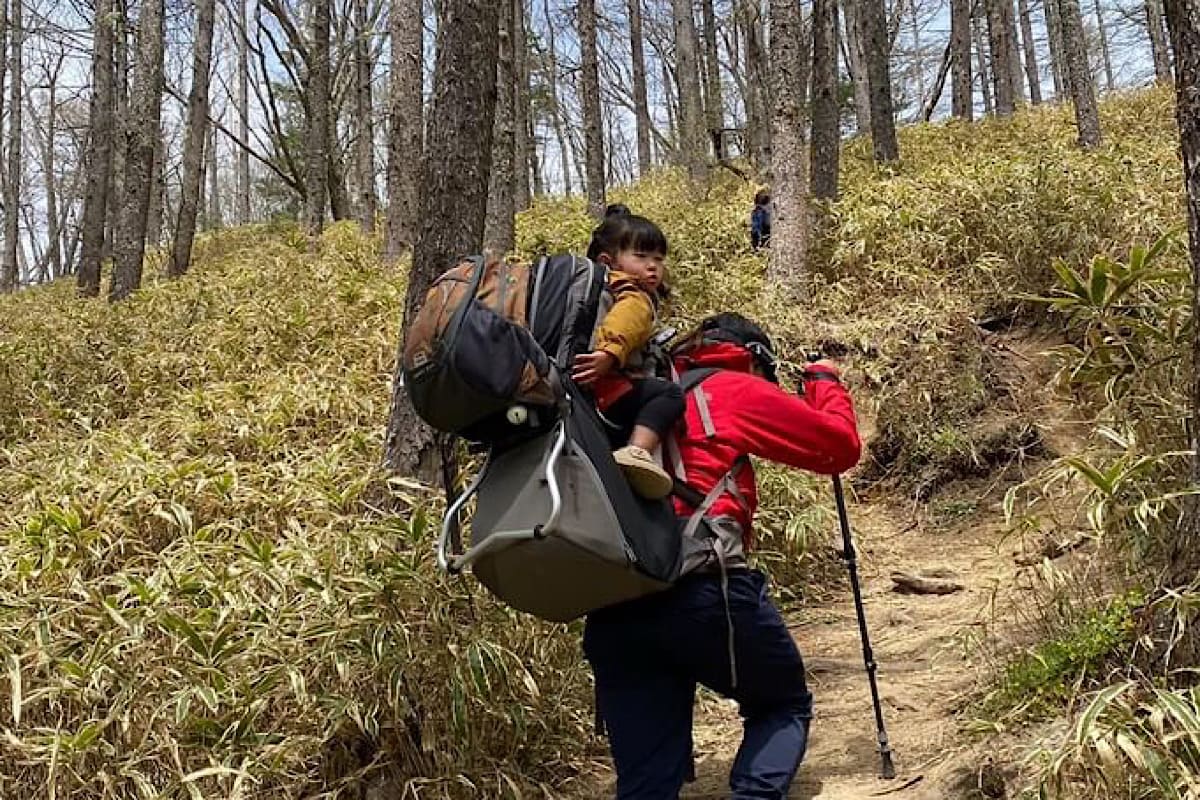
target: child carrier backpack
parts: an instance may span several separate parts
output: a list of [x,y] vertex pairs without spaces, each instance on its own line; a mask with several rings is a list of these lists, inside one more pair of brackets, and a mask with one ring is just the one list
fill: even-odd
[[[508,437],[493,445],[479,474],[446,512],[437,549],[440,567],[456,574],[470,567],[477,578],[498,598],[513,607],[549,621],[566,622],[595,610],[666,589],[686,570],[695,566],[712,547],[702,540],[713,535],[703,523],[713,501],[734,482],[740,463],[706,497],[677,480],[676,492],[696,509],[688,519],[677,518],[671,499],[647,500],[635,494],[613,459],[606,429],[591,401],[565,379],[565,401],[553,426],[522,437]],[[477,501],[470,525],[471,545],[464,554],[452,553],[461,513],[473,496]],[[686,392],[693,389],[716,370],[695,370],[679,379]]]
[[512,425],[505,416],[516,405],[537,424],[554,414],[549,411],[565,397],[559,370],[567,370],[576,354],[587,351],[606,300],[607,269],[600,264],[568,254],[541,258],[534,265],[485,260],[483,256],[468,257],[435,280],[408,331],[401,357],[402,376],[415,411],[431,428],[485,444],[512,432]]

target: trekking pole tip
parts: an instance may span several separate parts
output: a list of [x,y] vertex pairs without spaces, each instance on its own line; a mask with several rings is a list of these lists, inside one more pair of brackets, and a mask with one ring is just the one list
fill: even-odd
[[882,766],[881,769],[881,775],[883,779],[890,780],[896,778],[896,770],[893,761],[892,755],[890,751],[885,751],[881,753]]

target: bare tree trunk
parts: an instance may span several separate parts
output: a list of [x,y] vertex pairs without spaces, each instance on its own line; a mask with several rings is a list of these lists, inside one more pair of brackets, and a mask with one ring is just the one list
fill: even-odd
[[207,215],[208,226],[210,230],[219,230],[224,224],[220,193],[218,146],[217,130],[211,126],[208,133],[208,144],[205,150],[205,156],[208,162],[206,177],[208,184],[208,192],[206,198],[208,206]]
[[513,126],[514,132],[514,178],[513,183],[514,211],[520,213],[530,207],[531,138],[529,130],[530,102],[528,56],[528,42],[525,4],[524,0],[506,0],[513,4],[513,31],[512,44],[515,85]]
[[844,9],[847,50],[847,63],[854,90],[854,104],[856,123],[856,133],[860,135],[869,132],[871,116],[870,91],[865,44],[858,24],[862,0],[842,0]]
[[326,149],[328,208],[334,222],[351,219],[353,215],[351,197],[347,185],[347,167],[345,159],[346,153],[340,145],[337,128],[338,118],[338,110],[332,105],[332,95],[329,114],[329,131]]
[[[237,56],[236,101],[238,117],[238,135],[242,143],[249,143],[249,48],[247,30],[246,0],[237,0]],[[236,163],[237,220],[240,225],[248,224],[251,220],[249,150],[244,147],[237,147]]]
[[[421,182],[419,228],[407,290],[405,326],[409,325],[434,278],[450,266],[448,259],[480,250],[484,229],[493,125],[479,124],[479,120],[494,120],[497,31],[497,5],[467,0],[444,0],[440,44],[437,54],[426,151]],[[435,436],[416,416],[397,373],[385,446],[385,464],[407,476],[434,472],[438,458]]]
[[77,287],[80,296],[97,297],[100,290],[101,263],[106,227],[108,192],[111,181],[113,144],[115,135],[115,82],[113,57],[114,37],[112,14],[114,0],[96,0],[92,62],[92,92],[89,105],[89,126],[86,156],[86,185],[81,224],[81,253],[77,271]]
[[[569,196],[573,193],[571,175],[570,154],[564,128],[558,90],[558,68],[555,29],[554,24],[547,24],[548,59],[546,66],[551,118],[555,133],[560,155],[560,162],[565,194]],[[543,13],[546,20],[551,20],[549,0],[543,0]]]
[[1094,87],[1087,55],[1085,34],[1078,0],[1048,0],[1057,3],[1061,22],[1067,77],[1074,105],[1080,148],[1089,149],[1097,147],[1102,140]]
[[1003,8],[1007,5],[1011,13],[1011,0],[986,0],[986,9],[991,57],[992,78],[995,95],[995,113],[999,116],[1011,116],[1015,109],[1016,101],[1015,88],[1013,84],[1013,61],[1014,51],[1009,34],[1010,30],[1005,21]]
[[23,84],[24,80],[22,60],[24,43],[23,8],[24,0],[11,0],[9,27],[10,64],[9,68],[10,92],[8,156],[5,216],[5,235],[3,260],[0,264],[0,292],[10,292],[16,289],[20,281],[20,265],[18,258],[20,243],[19,212],[21,201],[23,154],[22,142],[23,128]]
[[197,7],[196,33],[193,49],[192,80],[188,98],[188,113],[185,132],[178,218],[175,227],[171,258],[168,267],[168,274],[173,277],[184,275],[189,266],[196,227],[200,190],[201,168],[209,124],[209,84],[215,12],[215,0],[199,0]]
[[515,242],[514,212],[515,146],[514,114],[516,82],[512,50],[512,33],[514,18],[514,3],[502,2],[498,12],[498,52],[495,67],[496,94],[489,185],[484,235],[484,249],[500,258],[513,249]]
[[374,111],[371,85],[373,69],[369,39],[371,35],[368,19],[367,0],[354,0],[354,27],[355,35],[354,58],[356,83],[355,104],[357,133],[356,152],[357,179],[359,194],[358,202],[359,222],[364,234],[370,235],[374,233],[377,210],[375,186],[374,131]]
[[421,0],[391,0],[389,25],[391,40],[391,78],[389,104],[389,127],[387,181],[388,187],[387,231],[384,249],[384,261],[394,265],[415,240],[419,209],[419,190],[423,133],[423,99],[422,95],[423,69],[423,25]]
[[542,198],[545,193],[544,180],[542,170],[541,158],[537,146],[536,132],[533,126],[532,113],[529,122],[529,138],[530,146],[528,150],[529,158],[529,168],[531,173],[533,193],[535,197]]
[[596,31],[595,0],[580,0],[577,5],[578,25],[581,53],[581,100],[585,143],[586,189],[589,213],[596,219],[602,219],[605,206],[605,162],[601,108]]
[[995,111],[995,106],[992,88],[991,71],[989,67],[987,46],[984,41],[984,36],[983,32],[984,20],[977,15],[973,20],[973,34],[978,66],[978,74],[981,90],[985,115],[992,115]]
[[702,0],[701,5],[704,31],[705,65],[706,80],[704,102],[707,126],[710,132],[720,131],[724,126],[724,112],[720,62],[718,56],[717,26],[713,0]]
[[[47,220],[47,265],[50,278],[56,278],[63,274],[62,245],[62,228],[59,216],[58,189],[55,147],[57,135],[57,84],[64,57],[60,55],[56,66],[47,70],[46,126],[43,147],[43,165]],[[68,198],[69,205],[72,198]]]
[[1115,79],[1110,48],[1108,33],[1100,0],[1094,0],[1094,9],[1104,69],[1106,90],[1111,93],[1115,87]]
[[698,42],[691,0],[672,0],[672,14],[675,38],[676,68],[680,97],[679,144],[683,162],[693,182],[700,183],[707,179],[706,137],[703,130],[704,124],[699,77]]
[[162,242],[164,205],[166,201],[166,180],[164,160],[166,156],[165,132],[160,129],[160,133],[156,140],[154,158],[152,165],[152,172],[149,203],[147,212],[146,235],[147,246],[158,247]]
[[770,134],[771,128],[770,115],[765,91],[768,81],[767,60],[763,45],[762,20],[757,0],[739,0],[737,8],[745,39],[745,54],[747,95],[744,99],[746,105],[752,161],[762,170],[770,166],[771,140]]
[[1170,51],[1164,27],[1162,0],[1145,0],[1146,23],[1149,37],[1156,78],[1157,82],[1168,82],[1172,80]]
[[770,0],[772,93],[774,102],[772,143],[772,197],[774,206],[767,278],[770,283],[795,299],[804,295],[803,281],[808,265],[809,212],[805,171],[805,122],[800,93],[808,78],[800,41],[803,34],[800,7],[794,0]]
[[1050,54],[1056,101],[1061,102],[1069,93],[1062,36],[1061,16],[1057,4],[1057,0],[1043,0],[1043,10],[1045,15],[1048,46]]
[[642,26],[641,0],[628,0],[632,65],[633,97],[635,109],[639,176],[644,176],[652,169],[651,134],[652,123],[649,110]]
[[[1200,319],[1200,93],[1197,89],[1200,85],[1200,3],[1195,0],[1165,0],[1165,12],[1175,56],[1177,111],[1189,215],[1189,240],[1193,282],[1192,319]],[[1167,578],[1173,588],[1193,585],[1200,570],[1200,550],[1195,546],[1200,532],[1200,497],[1193,494],[1186,499],[1181,521],[1168,543],[1169,569]],[[1200,326],[1192,325],[1192,379],[1190,403],[1191,486],[1200,486],[1200,355]]]
[[859,6],[859,34],[864,44],[867,60],[867,70],[871,101],[871,125],[874,156],[876,163],[884,163],[899,160],[899,149],[896,134],[890,68],[890,44],[885,24],[886,16],[883,0],[864,0]]
[[129,139],[128,129],[131,123],[130,102],[130,84],[131,78],[130,57],[131,45],[129,0],[116,0],[114,55],[115,61],[115,130],[113,150],[113,168],[110,174],[108,192],[111,199],[107,205],[106,230],[102,260],[112,259],[118,244],[121,207],[120,199],[125,196],[125,181]]
[[840,122],[838,56],[839,52],[837,0],[814,0],[812,22],[813,31],[812,72],[813,97],[811,157],[811,193],[817,199],[833,199],[837,197],[840,165]]
[[1030,103],[1036,106],[1042,104],[1041,83],[1041,78],[1038,64],[1028,0],[1017,0],[1022,43],[1024,50],[1024,65],[1029,87]]
[[1013,0],[1003,0],[1001,7],[1001,15],[1004,21],[1015,103],[1019,106],[1025,102],[1024,73],[1021,61],[1020,41],[1018,37],[1018,26],[1014,15]]
[[971,10],[972,0],[951,0],[952,100],[952,115],[969,122],[973,120],[973,103],[971,57]]
[[312,32],[307,69],[307,84],[305,88],[308,101],[307,142],[305,159],[306,187],[304,228],[309,240],[309,252],[315,252],[318,247],[324,223],[326,202],[329,195],[330,149],[330,50],[331,0],[313,0]]
[[164,0],[144,0],[141,8],[138,29],[138,60],[131,102],[125,163],[125,176],[117,239],[114,250],[113,278],[109,296],[111,302],[122,300],[141,287],[147,221],[156,144],[160,134],[164,57]]

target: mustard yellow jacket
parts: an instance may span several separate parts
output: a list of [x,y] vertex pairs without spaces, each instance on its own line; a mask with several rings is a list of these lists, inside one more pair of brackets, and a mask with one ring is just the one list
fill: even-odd
[[614,299],[613,305],[597,330],[595,349],[613,354],[622,369],[626,366],[631,356],[645,347],[652,335],[656,321],[656,304],[654,298],[639,286],[635,278],[627,273],[615,270],[610,272],[608,288]]

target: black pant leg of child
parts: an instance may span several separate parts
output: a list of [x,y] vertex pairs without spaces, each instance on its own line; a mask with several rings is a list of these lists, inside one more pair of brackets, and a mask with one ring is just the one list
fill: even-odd
[[627,442],[635,426],[640,425],[650,428],[661,437],[665,437],[685,411],[686,405],[683,391],[679,385],[665,380],[654,378],[638,378],[631,381],[633,387],[609,407],[605,415],[617,428],[610,437],[616,447]]

